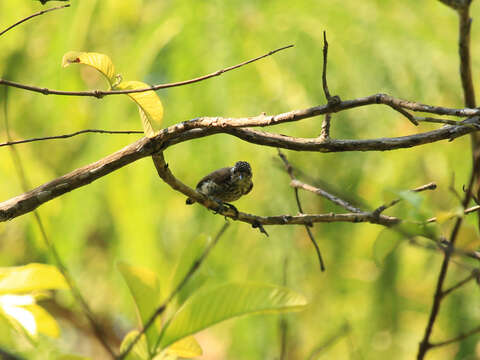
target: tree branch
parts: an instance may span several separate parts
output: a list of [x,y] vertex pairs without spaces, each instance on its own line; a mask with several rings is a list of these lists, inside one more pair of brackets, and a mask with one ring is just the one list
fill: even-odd
[[63,139],[73,137],[82,134],[90,133],[113,134],[142,134],[145,132],[143,131],[130,130],[124,131],[113,131],[97,129],[87,129],[83,130],[72,133],[53,136],[34,138],[22,140],[3,142],[5,143],[0,143],[0,147],[9,146],[27,143],[39,141],[51,140],[56,139]]
[[[34,210],[42,204],[79,187],[87,185],[93,181],[135,161],[182,142],[215,134],[224,133],[232,135],[251,143],[279,148],[301,151],[337,152],[346,151],[380,151],[411,147],[447,139],[451,140],[455,138],[477,130],[476,123],[477,117],[468,119],[460,125],[445,126],[440,129],[418,134],[393,138],[384,138],[369,140],[327,140],[299,138],[262,132],[248,128],[244,129],[237,128],[245,125],[268,126],[271,118],[262,116],[250,118],[199,118],[174,125],[162,130],[154,138],[143,138],[98,161],[78,169],[16,197],[0,203],[0,222],[9,220]],[[315,116],[315,111],[311,108],[273,116],[284,120],[295,118],[296,114],[304,112],[303,118]],[[282,219],[272,220],[271,224],[282,223]]]
[[[305,227],[307,233],[314,247],[319,261],[320,269],[322,272],[325,271],[325,267],[324,262],[320,249],[316,240],[310,228],[311,224],[306,224]],[[296,179],[293,173],[293,169],[291,165],[288,161],[285,155],[278,148],[278,154],[285,166],[285,168],[292,182],[296,180]],[[304,213],[301,203],[298,191],[298,188],[294,187],[294,193],[298,209],[301,215]],[[325,37],[325,32],[324,35]]]
[[65,5],[59,6],[43,10],[33,14],[19,21],[0,32],[0,37],[8,31],[21,24],[33,18],[49,12],[65,8],[70,7],[70,3]]
[[0,79],[0,85],[9,86],[46,95],[82,96],[86,96],[100,98],[110,95],[137,93],[168,88],[181,86],[198,82],[222,75],[222,74],[272,55],[280,51],[293,47],[295,45],[289,45],[273,50],[265,54],[230,67],[224,68],[209,74],[195,78],[183,81],[171,83],[155,85],[147,88],[126,90],[111,90],[107,91],[103,90],[81,91],[71,91],[53,90],[19,83],[3,79]]

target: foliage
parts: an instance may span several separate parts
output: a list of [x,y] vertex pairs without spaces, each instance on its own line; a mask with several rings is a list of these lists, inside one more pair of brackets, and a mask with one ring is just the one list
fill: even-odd
[[[162,121],[162,127],[200,116],[247,116],[261,113],[274,114],[324,103],[321,81],[322,31],[326,30],[330,46],[328,75],[330,91],[346,99],[384,92],[399,97],[443,106],[463,107],[458,75],[457,20],[453,12],[438,2],[370,0],[361,2],[353,0],[276,2],[270,1],[150,1],[85,0],[73,2],[70,8],[38,17],[1,37],[0,77],[38,86],[66,90],[104,89],[103,81],[90,65],[62,71],[61,57],[73,48],[83,54],[108,54],[116,63],[103,68],[111,88],[124,89],[188,79],[220,69],[289,43],[296,43],[294,48],[244,68],[198,84],[159,91],[154,99],[131,98],[143,108],[143,126],[148,136],[159,128],[153,121]],[[270,227],[270,239],[244,224],[233,224],[226,242],[220,242],[189,286],[177,296],[179,311],[211,291],[220,291],[225,284],[244,282],[282,284],[284,259],[288,257],[287,286],[305,294],[311,306],[288,318],[289,359],[303,358],[348,321],[351,330],[323,354],[327,358],[414,358],[427,318],[441,258],[438,254],[412,245],[377,226],[368,224],[326,224],[313,227],[326,261],[327,272],[321,275],[308,238],[302,227]],[[122,334],[142,323],[155,305],[154,298],[164,299],[178,281],[168,277],[177,260],[188,263],[185,248],[193,254],[202,247],[190,243],[201,233],[212,235],[223,219],[198,206],[184,207],[185,199],[160,182],[150,160],[139,161],[85,187],[50,202],[39,209],[48,232],[91,306],[100,319],[109,319]],[[460,193],[469,173],[468,138],[385,153],[288,154],[290,160],[312,180],[325,183],[354,202],[374,208],[386,202],[382,189],[389,189],[394,199],[402,195],[405,201],[387,212],[414,221],[438,215],[445,221],[432,230],[447,235],[458,212],[458,199],[449,189],[455,172],[455,189]],[[211,170],[247,159],[252,165],[255,185],[251,194],[235,203],[239,209],[256,214],[294,214],[298,209],[274,149],[260,148],[223,134],[177,145],[165,153],[171,170],[190,186]],[[135,107],[123,95],[100,98],[45,96],[10,88],[8,98],[8,119],[13,138],[19,139],[60,134],[88,128],[116,130],[140,128]],[[17,147],[31,184],[35,186],[105,156],[137,139],[136,135],[114,136],[92,134],[65,140],[33,143]],[[278,358],[278,317],[260,315],[220,324],[196,337],[207,358],[252,359]],[[333,117],[332,136],[340,138],[364,138],[406,135],[436,127],[423,124],[417,129],[391,109],[380,107],[343,112]],[[31,214],[0,225],[0,266],[51,262]],[[451,304],[441,314],[434,338],[448,338],[479,323],[478,294],[471,283],[457,292]],[[37,348],[11,338],[10,323],[0,318],[0,346],[21,348],[28,358],[41,358],[59,348],[62,353],[74,352],[71,344],[82,344],[83,356],[102,351],[92,339],[87,345],[73,322],[62,322],[63,333],[72,334],[67,343],[41,337]],[[6,148],[2,148],[0,197],[5,200],[23,193],[14,174],[15,164]],[[2,27],[43,8],[38,1],[0,1]],[[322,119],[310,119],[301,123],[278,125],[275,132],[307,137],[318,135]],[[471,357],[477,345],[472,341],[435,350],[437,358]],[[301,194],[305,210],[316,213],[340,210],[311,194]],[[461,243],[471,250],[479,245],[474,216],[470,216]],[[162,327],[152,328],[135,348],[139,357],[159,337]],[[413,196],[403,191],[433,181],[438,184],[438,191]],[[70,292],[61,291],[54,297],[62,306],[73,308]],[[452,283],[465,277],[463,269],[452,266]],[[473,66],[478,68],[479,47],[472,47]],[[121,279],[115,265],[119,261],[124,264]],[[123,346],[135,335],[134,329],[125,339]],[[0,137],[5,140],[5,126],[0,126]],[[42,290],[55,288],[55,284],[44,284]],[[33,285],[23,296],[37,290]]]

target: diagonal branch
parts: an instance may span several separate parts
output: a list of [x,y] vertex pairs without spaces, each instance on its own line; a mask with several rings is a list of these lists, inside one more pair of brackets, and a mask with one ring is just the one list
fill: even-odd
[[53,136],[33,138],[29,139],[21,140],[11,141],[0,143],[0,147],[9,146],[27,143],[41,141],[59,139],[63,139],[72,137],[83,134],[90,133],[113,134],[142,134],[145,132],[143,131],[130,130],[124,131],[115,131],[96,129],[87,129],[83,130],[77,131],[73,133]]
[[0,79],[0,85],[9,86],[46,95],[82,96],[87,96],[99,98],[109,95],[127,94],[144,92],[153,90],[157,90],[186,85],[198,82],[218,76],[264,58],[272,55],[280,51],[293,47],[295,45],[287,45],[252,59],[247,60],[238,64],[225,68],[219,70],[209,74],[188,80],[171,83],[155,85],[147,88],[124,90],[111,90],[107,91],[103,90],[83,91],[71,91],[53,90],[19,83],[3,79]]
[[[21,195],[0,203],[0,222],[9,220],[32,211],[42,204],[77,188],[88,184],[139,159],[149,156],[161,150],[182,142],[215,134],[224,133],[232,135],[251,143],[279,148],[301,151],[336,152],[345,151],[380,151],[411,147],[447,139],[452,139],[476,131],[477,127],[465,124],[456,126],[452,125],[445,126],[440,129],[418,134],[394,138],[384,138],[369,140],[326,140],[298,138],[262,132],[251,129],[241,129],[234,126],[241,126],[245,123],[266,126],[267,124],[256,118],[229,119],[233,125],[221,118],[201,118],[171,126],[161,131],[154,138],[142,138],[118,151],[98,161],[80,168]],[[295,117],[295,112],[291,112],[290,116]],[[309,116],[313,116],[314,112],[310,112]],[[475,121],[475,117],[468,121]]]
[[8,31],[21,24],[33,18],[49,12],[65,8],[70,7],[70,3],[65,5],[59,6],[43,10],[33,14],[19,21],[0,32],[0,37]]

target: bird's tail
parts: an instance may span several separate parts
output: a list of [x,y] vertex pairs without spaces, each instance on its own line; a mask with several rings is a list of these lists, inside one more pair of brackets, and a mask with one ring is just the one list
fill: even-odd
[[194,203],[196,201],[190,198],[187,198],[186,203],[188,205],[190,205]]

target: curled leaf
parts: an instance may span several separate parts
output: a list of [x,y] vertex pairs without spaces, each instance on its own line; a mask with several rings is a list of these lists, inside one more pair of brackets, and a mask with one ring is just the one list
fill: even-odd
[[107,55],[99,53],[89,52],[84,52],[70,51],[65,54],[62,59],[62,67],[66,67],[72,64],[82,64],[90,66],[98,70],[101,74],[105,76],[111,87],[114,84],[116,79],[115,70],[113,63]]
[[[146,91],[142,92],[132,93],[127,94],[131,99],[137,103],[142,121],[144,132],[147,137],[152,137],[155,135],[156,131],[160,129],[160,125],[162,121],[164,112],[162,104],[157,94],[153,91]],[[115,89],[122,90],[131,90],[149,88],[151,85],[138,81],[124,81],[117,85]]]

